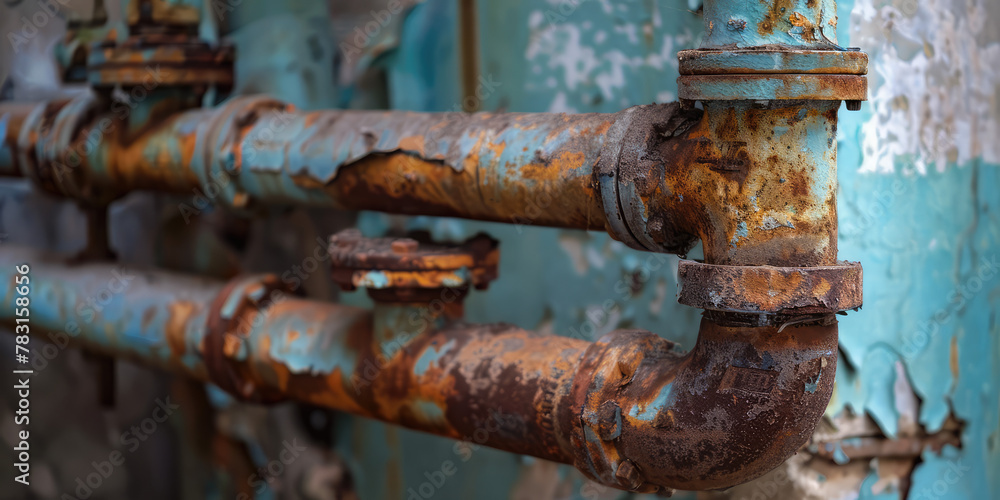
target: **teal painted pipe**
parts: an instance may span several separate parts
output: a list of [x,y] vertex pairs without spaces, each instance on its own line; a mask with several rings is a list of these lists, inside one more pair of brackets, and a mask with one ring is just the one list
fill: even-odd
[[719,48],[728,49],[770,45],[783,45],[803,48],[824,49],[837,48],[837,12],[835,0],[704,0],[704,16],[705,36],[700,47],[704,49]]
[[[596,342],[531,332],[509,325],[478,325],[455,322],[459,309],[446,306],[380,303],[373,314],[358,308],[289,297],[275,277],[239,278],[226,285],[162,272],[128,270],[112,264],[66,264],[53,256],[5,246],[0,252],[0,323],[15,324],[19,297],[30,297],[30,332],[64,347],[71,341],[90,349],[213,382],[247,400],[266,392],[270,402],[282,396],[455,439],[474,438],[479,444],[577,466],[587,476],[616,488],[645,492],[723,488],[753,479],[779,465],[809,438],[831,395],[836,361],[837,323],[756,327],[726,324],[725,319],[704,318],[694,350],[686,354],[653,333],[639,330],[616,330]],[[28,294],[18,293],[17,266],[27,264]],[[38,353],[50,348],[31,345]]]

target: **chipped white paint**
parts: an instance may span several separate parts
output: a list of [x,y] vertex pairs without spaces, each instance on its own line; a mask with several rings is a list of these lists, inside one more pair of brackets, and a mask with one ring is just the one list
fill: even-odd
[[862,172],[888,174],[896,171],[897,163],[902,165],[902,173],[925,175],[931,167],[943,172],[950,163],[962,165],[979,157],[990,163],[1000,162],[1000,105],[997,98],[1000,75],[1000,31],[986,22],[988,10],[1000,10],[995,0],[898,0],[894,2],[858,0],[852,12],[851,45],[864,47],[870,54],[870,117],[862,127]]
[[[562,88],[571,93],[587,86],[596,86],[605,102],[617,102],[636,74],[642,70],[660,71],[677,68],[676,52],[690,36],[684,35],[666,34],[656,28],[663,22],[657,5],[646,21],[623,21],[615,24],[610,33],[581,16],[555,17],[546,14],[554,7],[533,11],[528,17],[528,25],[531,31],[525,55],[534,68],[540,67],[551,71],[559,78]],[[673,93],[665,90],[656,96],[663,101],[673,100]],[[610,14],[615,10],[610,3],[601,2],[603,10]],[[537,84],[529,81],[525,83],[526,90],[535,90]],[[618,11],[627,11],[628,6],[619,4]],[[622,106],[634,105],[626,99]],[[565,94],[556,96],[565,100]]]

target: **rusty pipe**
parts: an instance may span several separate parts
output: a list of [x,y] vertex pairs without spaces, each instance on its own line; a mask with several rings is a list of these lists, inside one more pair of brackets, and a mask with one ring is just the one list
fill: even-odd
[[41,104],[24,120],[24,108],[0,103],[0,113],[11,124],[0,152],[0,173],[16,170],[47,190],[72,197],[116,196],[137,188],[191,194],[244,209],[259,204],[308,204],[399,213],[448,216],[579,229],[604,229],[634,248],[683,254],[700,238],[704,243],[706,262],[729,265],[824,265],[836,261],[834,105],[817,103],[763,110],[742,102],[725,106],[717,112],[683,111],[676,104],[639,106],[613,114],[434,114],[399,112],[325,111],[301,113],[278,101],[262,97],[236,98],[220,108],[156,114],[157,122],[120,124],[113,116],[88,117],[94,105],[75,101],[61,108]]
[[[237,98],[218,108],[182,112],[151,123],[121,126],[113,114],[87,120],[64,113],[58,117],[40,105],[34,112],[38,119],[24,120],[25,107],[0,104],[0,116],[8,117],[12,127],[2,149],[0,172],[18,171],[26,177],[34,170],[66,170],[75,186],[43,185],[46,189],[71,197],[92,191],[126,192],[139,189],[208,194],[212,201],[244,208],[252,204],[308,204],[409,214],[457,216],[476,219],[586,229],[604,229],[605,214],[595,199],[591,172],[612,127],[622,114],[589,114],[577,115],[506,113],[499,114],[425,113],[335,110],[297,113],[289,104],[261,96]],[[79,134],[49,138],[50,122],[63,122],[79,129]],[[41,144],[61,141],[59,150],[50,150],[35,161],[29,155]],[[12,130],[22,123],[37,125],[30,133],[15,135]],[[123,134],[125,128],[139,129],[140,133]],[[81,143],[79,138],[90,138],[92,144]]]
[[837,332],[836,323],[779,327],[742,327],[704,318],[694,350],[685,355],[672,343],[644,330],[615,331],[596,342],[534,333],[508,325],[470,325],[451,320],[455,309],[426,310],[415,304],[379,304],[373,313],[357,308],[284,296],[275,278],[241,278],[227,284],[161,272],[131,270],[108,264],[68,265],[50,256],[6,246],[0,253],[0,278],[4,284],[0,321],[11,326],[15,317],[15,264],[30,263],[31,331],[62,346],[70,340],[87,348],[148,364],[228,387],[243,398],[265,391],[269,397],[299,400],[435,434],[574,465],[591,478],[614,487],[636,491],[723,488],[755,478],[781,463],[807,440],[831,396],[836,359]]

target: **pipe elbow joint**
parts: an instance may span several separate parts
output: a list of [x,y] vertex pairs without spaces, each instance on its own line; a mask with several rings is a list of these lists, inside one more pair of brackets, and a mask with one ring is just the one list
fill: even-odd
[[606,335],[588,349],[576,373],[567,406],[561,407],[560,424],[568,429],[576,467],[592,479],[617,488],[646,493],[675,489],[704,490],[725,488],[754,479],[780,465],[808,440],[831,398],[837,358],[837,323],[784,328],[725,326],[703,318],[694,350],[684,354],[673,343],[645,330],[621,330]]

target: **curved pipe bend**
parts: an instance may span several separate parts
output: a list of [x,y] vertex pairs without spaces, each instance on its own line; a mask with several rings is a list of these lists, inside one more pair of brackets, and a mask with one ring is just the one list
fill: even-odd
[[[705,489],[723,488],[755,478],[781,463],[807,440],[830,398],[836,364],[837,324],[823,326],[731,327],[703,319],[695,349],[684,355],[672,343],[644,330],[615,331],[596,342],[542,334],[507,325],[473,325],[443,321],[456,311],[436,311],[429,305],[377,304],[374,314],[354,307],[283,296],[267,300],[276,277],[238,279],[235,286],[163,272],[139,272],[108,264],[69,265],[36,252],[7,247],[0,252],[1,322],[14,323],[14,264],[31,262],[32,331],[59,343],[71,340],[97,350],[226,386],[219,373],[234,375],[260,391],[477,444],[575,465],[587,476],[614,487],[646,492],[662,488]],[[207,351],[208,340],[224,334],[234,348],[215,353]],[[232,319],[218,332],[217,312]],[[212,369],[213,358],[227,369]]]
[[570,429],[577,468],[596,480],[634,491],[653,492],[661,488],[693,490],[721,489],[749,481],[780,465],[808,440],[831,398],[837,361],[837,323],[784,328],[725,326],[703,318],[695,347],[686,354],[678,351],[675,344],[644,330],[621,330],[610,333],[589,347],[574,380],[570,408],[563,408],[559,417],[565,428]]

